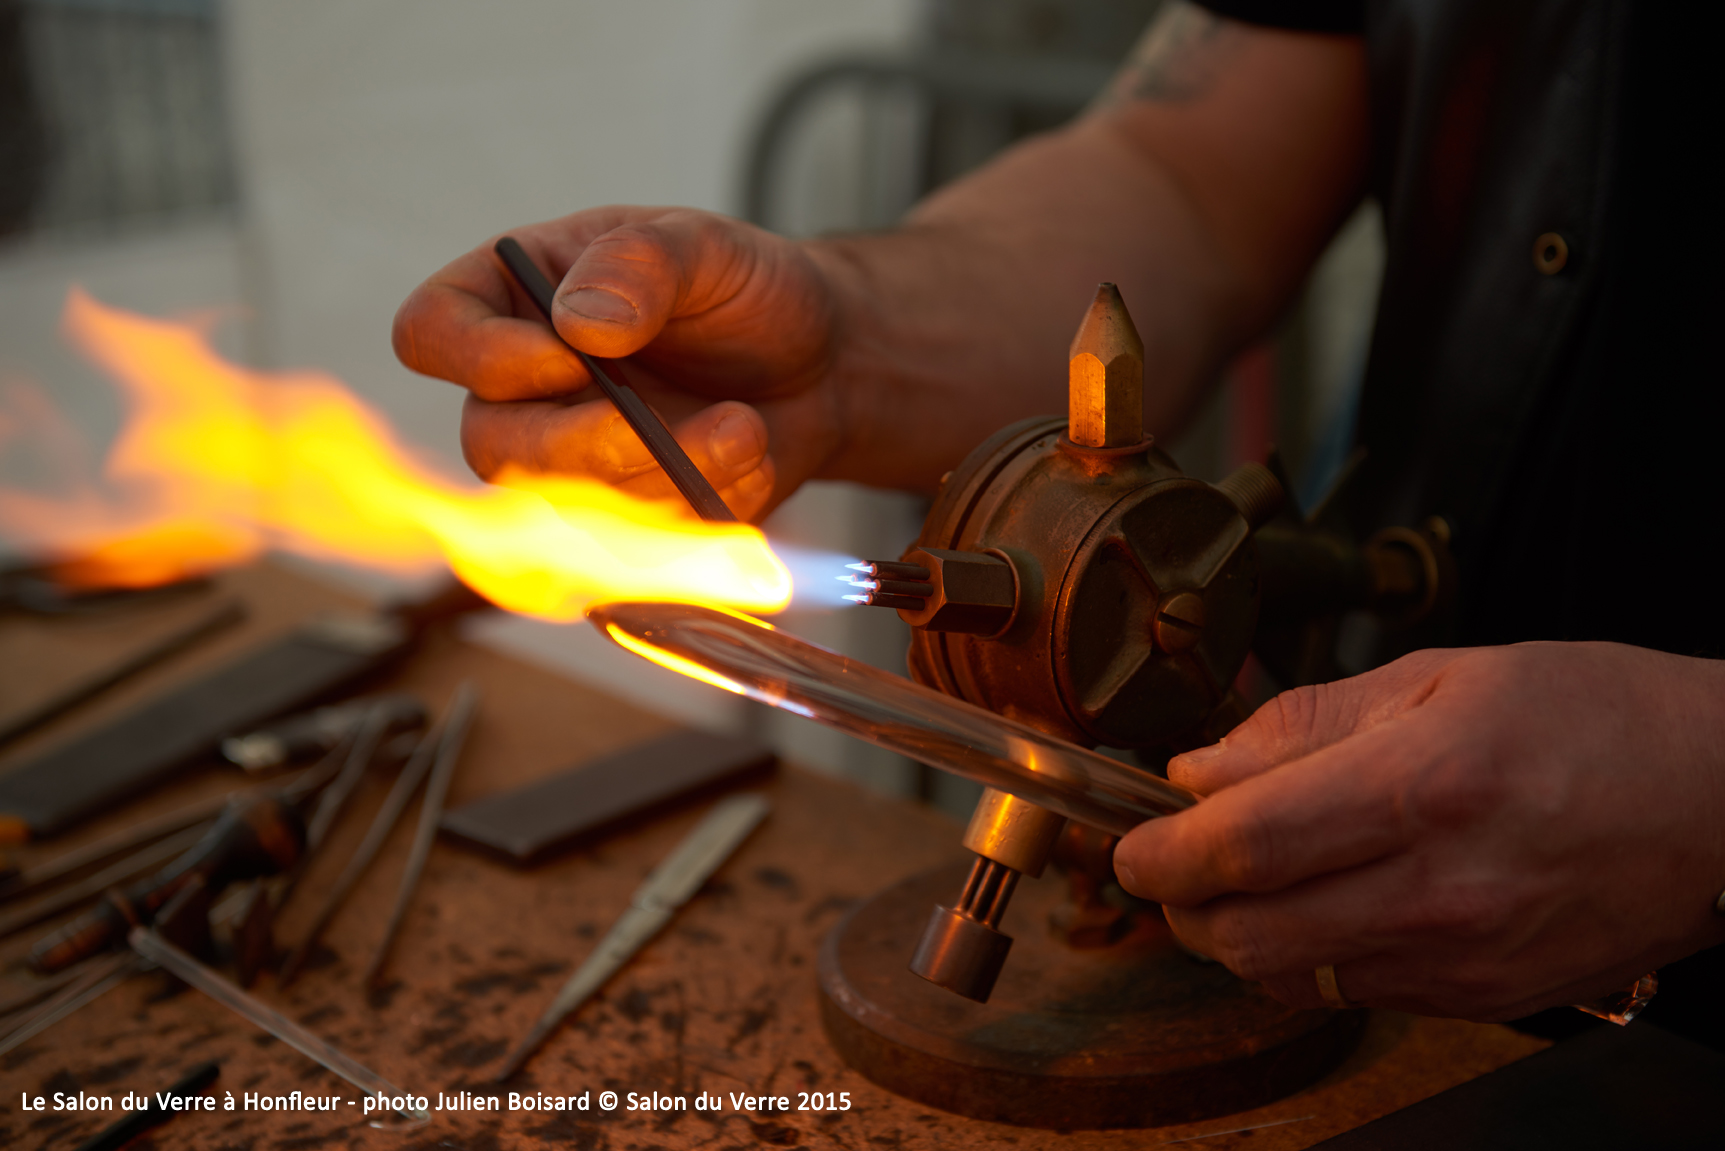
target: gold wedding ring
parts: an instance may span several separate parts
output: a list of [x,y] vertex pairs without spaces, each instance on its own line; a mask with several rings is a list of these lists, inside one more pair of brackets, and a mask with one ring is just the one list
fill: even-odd
[[1354,1006],[1342,993],[1339,986],[1334,965],[1324,965],[1315,969],[1316,982],[1322,998],[1326,1005],[1337,1010],[1351,1010]]

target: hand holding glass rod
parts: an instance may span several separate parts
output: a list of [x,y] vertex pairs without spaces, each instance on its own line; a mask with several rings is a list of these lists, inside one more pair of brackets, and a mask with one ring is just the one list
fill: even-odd
[[587,618],[618,645],[672,670],[822,723],[927,764],[1004,791],[1110,834],[1123,835],[1147,819],[1180,811],[1199,801],[1197,794],[1156,776],[779,631],[769,624],[737,613],[679,603],[611,603],[592,607]]
[[[623,378],[613,379],[593,356],[565,342],[644,444],[680,492],[702,519],[714,522],[737,522],[735,516],[671,434],[668,428]],[[554,288],[513,237],[503,237],[493,248],[517,283],[528,294],[547,321],[551,323]]]

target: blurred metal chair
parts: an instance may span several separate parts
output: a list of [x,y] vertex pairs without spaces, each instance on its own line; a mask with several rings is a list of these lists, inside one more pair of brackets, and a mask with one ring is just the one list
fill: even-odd
[[231,210],[237,197],[233,155],[227,129],[217,0],[0,0],[0,161],[0,231],[136,229]]
[[[915,149],[915,171],[909,198],[913,201],[1028,133],[1053,127],[1079,112],[1107,84],[1115,65],[1090,59],[1065,59],[1036,55],[1000,55],[948,50],[911,53],[858,53],[827,59],[792,77],[770,102],[751,139],[744,167],[743,216],[758,225],[773,226],[775,178],[800,121],[821,101],[848,88],[857,90],[864,103],[908,95],[922,106],[922,139]],[[996,131],[963,136],[951,128],[965,119],[991,121]]]

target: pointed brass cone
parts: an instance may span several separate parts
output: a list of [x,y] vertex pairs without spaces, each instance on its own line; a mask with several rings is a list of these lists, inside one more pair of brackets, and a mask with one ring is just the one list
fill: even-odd
[[1131,446],[1143,442],[1143,345],[1115,284],[1102,282],[1069,350],[1069,437],[1076,445],[1107,448]]

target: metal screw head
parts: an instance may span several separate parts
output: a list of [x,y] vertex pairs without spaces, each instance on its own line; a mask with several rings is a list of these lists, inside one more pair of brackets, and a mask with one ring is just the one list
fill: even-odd
[[1173,654],[1183,652],[1196,645],[1201,637],[1206,620],[1204,601],[1197,593],[1182,592],[1168,598],[1158,608],[1153,626],[1155,642],[1163,651]]

